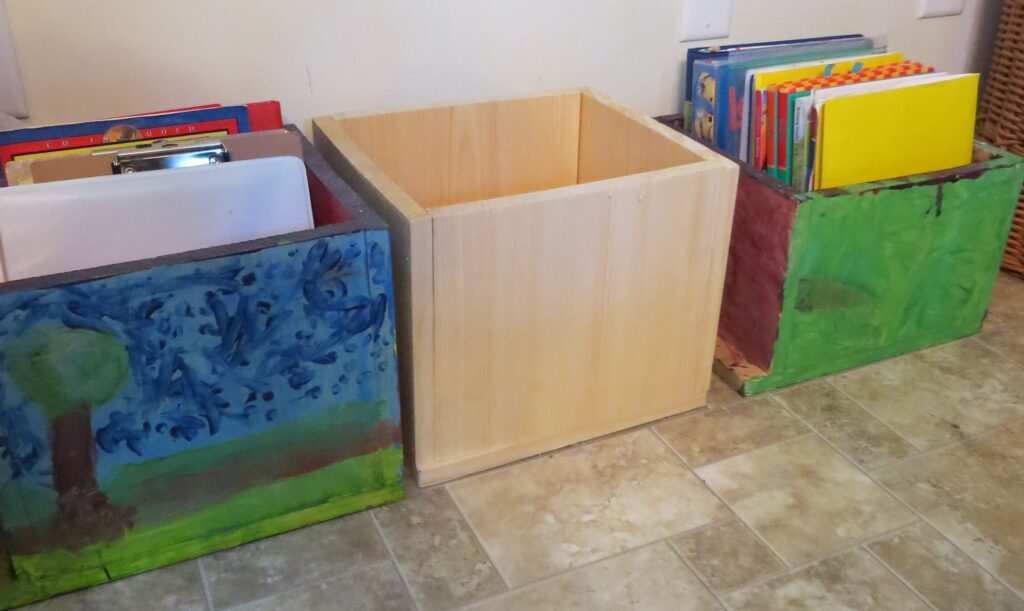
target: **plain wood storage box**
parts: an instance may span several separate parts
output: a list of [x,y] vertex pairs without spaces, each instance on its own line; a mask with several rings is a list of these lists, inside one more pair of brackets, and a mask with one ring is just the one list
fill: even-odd
[[[715,369],[729,384],[748,396],[978,333],[987,310],[1024,175],[1024,160],[1005,151],[977,142],[973,164],[952,169],[801,194],[745,164],[741,168],[718,336]],[[666,123],[682,130],[680,115],[659,118]]]
[[0,585],[0,608],[23,604],[55,594],[116,579],[402,498],[402,465],[388,229],[330,168],[308,141],[303,143],[316,229],[150,259],[0,284],[0,511],[5,569]]
[[709,383],[738,167],[709,149],[599,95],[583,90],[524,98],[365,115],[335,115],[314,120],[315,143],[344,178],[388,221],[393,235],[402,397],[408,445],[411,441],[419,484],[440,482],[704,405]]

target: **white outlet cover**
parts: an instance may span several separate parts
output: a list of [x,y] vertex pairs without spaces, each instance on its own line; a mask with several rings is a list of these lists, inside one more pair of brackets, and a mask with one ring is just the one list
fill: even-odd
[[691,41],[724,38],[729,36],[731,27],[732,8],[733,0],[683,0],[680,36],[680,41]]
[[919,19],[948,16],[958,15],[962,13],[964,8],[964,0],[919,0],[918,4],[917,17]]

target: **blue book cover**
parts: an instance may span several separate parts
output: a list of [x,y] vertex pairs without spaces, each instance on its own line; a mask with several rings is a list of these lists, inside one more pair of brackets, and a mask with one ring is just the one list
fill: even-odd
[[702,47],[693,47],[688,49],[685,66],[684,101],[690,103],[693,99],[693,83],[692,79],[694,63],[699,60],[726,59],[736,52],[741,52],[752,56],[762,52],[770,54],[772,47],[801,43],[834,41],[838,40],[864,38],[859,34],[844,35],[771,41]]
[[691,84],[693,92],[693,97],[691,110],[692,114],[686,127],[690,134],[699,140],[712,145],[716,143],[716,121],[718,86],[723,62],[712,60],[698,60],[693,64]]
[[823,59],[848,55],[850,51],[868,50],[874,45],[867,37],[834,41],[803,43],[776,48],[770,57],[715,60],[710,63],[718,64],[716,72],[714,120],[715,126],[715,145],[728,153],[738,157],[741,144],[742,123],[747,70],[785,63]]
[[741,56],[746,59],[753,59],[761,57],[771,57],[778,47],[796,44],[814,43],[860,39],[865,38],[860,34],[843,35],[771,41],[702,47],[693,47],[688,49],[684,69],[684,92],[683,107],[684,129],[687,133],[694,133],[694,69],[694,65],[698,61],[737,59]]

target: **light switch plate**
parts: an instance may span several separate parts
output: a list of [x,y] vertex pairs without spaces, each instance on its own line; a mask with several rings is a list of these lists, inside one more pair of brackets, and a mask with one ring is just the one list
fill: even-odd
[[917,15],[918,19],[937,17],[958,15],[962,13],[964,8],[964,0],[919,0]]
[[680,41],[689,41],[724,38],[730,35],[733,0],[682,0],[683,4],[680,34]]

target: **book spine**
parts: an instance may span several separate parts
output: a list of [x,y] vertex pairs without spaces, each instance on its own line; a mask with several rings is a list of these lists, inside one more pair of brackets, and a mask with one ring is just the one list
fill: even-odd
[[777,163],[776,154],[777,150],[776,131],[776,123],[777,103],[775,91],[770,90],[765,93],[767,100],[767,108],[763,125],[763,129],[765,133],[764,145],[766,150],[765,155],[765,162],[770,176],[777,179]]
[[249,118],[249,127],[251,131],[259,131],[279,129],[283,128],[283,124],[280,103],[277,101],[264,101],[260,102],[246,104]]
[[719,108],[722,115],[718,127],[718,146],[731,155],[738,156],[743,122],[743,102],[745,95],[745,74],[740,70],[734,75],[729,65],[725,63],[720,71],[720,86],[724,89],[722,99]]

